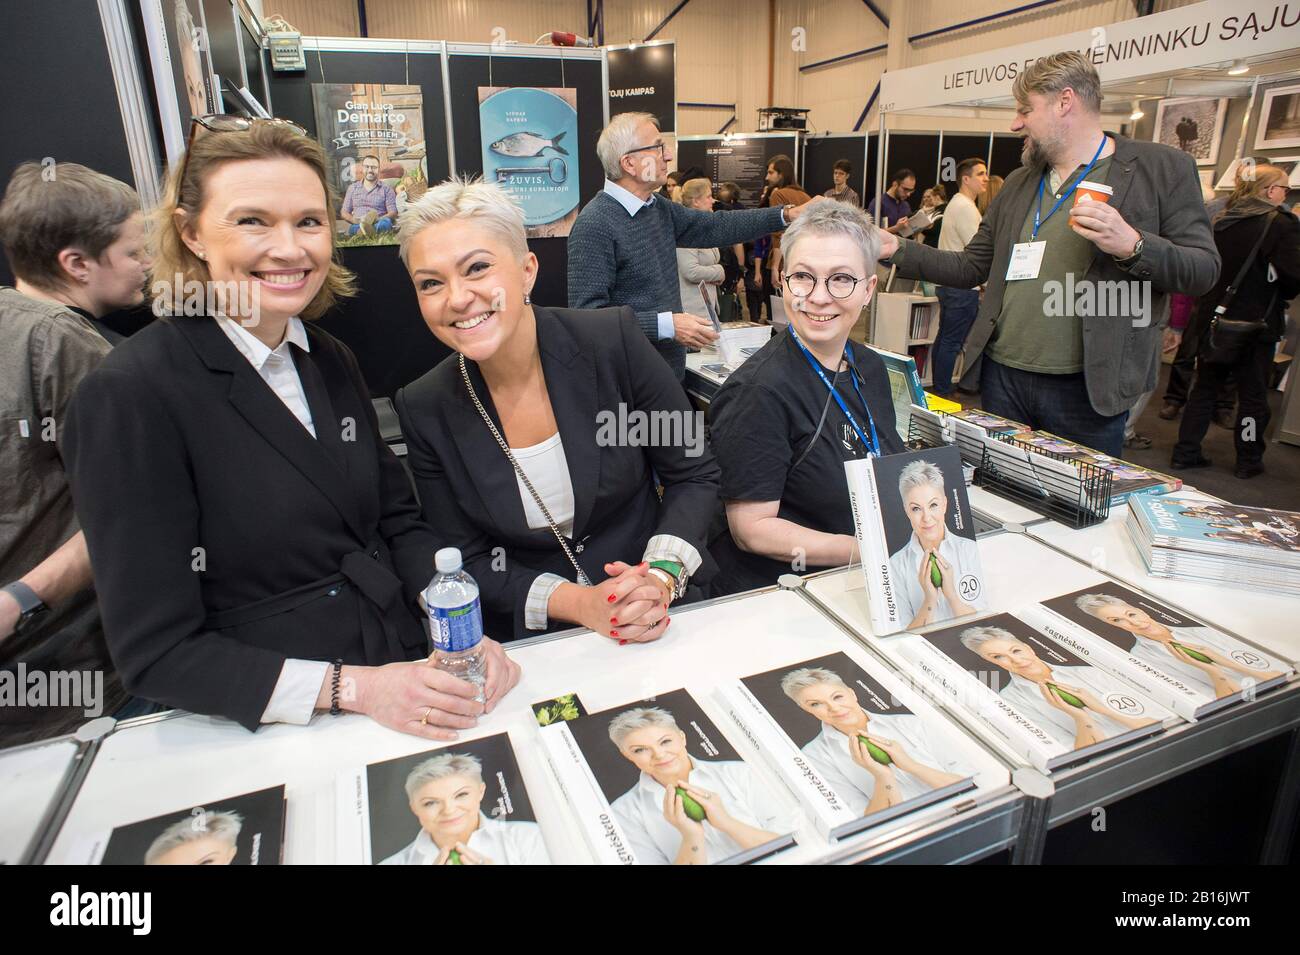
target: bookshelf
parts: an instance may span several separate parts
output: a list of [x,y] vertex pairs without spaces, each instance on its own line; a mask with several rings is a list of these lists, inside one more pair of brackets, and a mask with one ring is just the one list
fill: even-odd
[[939,303],[937,297],[901,292],[897,293],[881,293],[878,297],[874,337],[871,343],[879,348],[913,357],[923,386],[932,385],[931,357],[939,322]]

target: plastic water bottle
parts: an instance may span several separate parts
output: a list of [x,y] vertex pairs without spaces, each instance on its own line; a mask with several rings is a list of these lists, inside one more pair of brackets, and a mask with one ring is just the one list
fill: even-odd
[[483,687],[485,676],[483,629],[478,586],[472,577],[462,569],[462,556],[458,548],[444,548],[437,551],[435,558],[436,572],[424,593],[438,668],[479,687],[478,701],[483,702]]

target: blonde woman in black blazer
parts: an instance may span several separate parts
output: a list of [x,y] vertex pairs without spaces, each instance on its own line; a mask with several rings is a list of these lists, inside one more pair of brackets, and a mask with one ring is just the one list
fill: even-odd
[[480,588],[485,619],[493,632],[518,637],[574,625],[584,626],[624,643],[658,639],[670,625],[670,604],[692,598],[714,569],[706,550],[707,528],[716,507],[719,471],[704,442],[703,426],[669,366],[646,339],[629,308],[575,310],[531,305],[538,260],[527,248],[522,210],[494,183],[453,181],[436,186],[403,214],[401,254],[412,276],[424,319],[436,336],[457,353],[397,394],[396,403],[426,521],[461,551]]
[[[65,440],[74,499],[85,532],[110,651],[128,690],[140,698],[200,713],[224,715],[252,729],[265,722],[306,722],[321,709],[357,710],[390,727],[434,739],[451,739],[483,711],[472,686],[426,664],[428,644],[415,598],[432,574],[436,536],[422,521],[404,470],[380,439],[368,389],[349,349],[310,323],[350,288],[350,275],[332,259],[333,210],[321,147],[286,123],[214,117],[199,121],[186,162],[174,175],[159,221],[154,293],[175,313],[195,310],[185,279],[217,296],[214,310],[224,316],[174,314],[132,336],[86,378],[71,403]],[[518,668],[489,640],[488,709],[518,680]]]

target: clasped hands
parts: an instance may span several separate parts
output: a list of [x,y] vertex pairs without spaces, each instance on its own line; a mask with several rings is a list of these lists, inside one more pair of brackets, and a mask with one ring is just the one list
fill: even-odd
[[610,576],[601,583],[590,586],[564,583],[553,594],[550,609],[550,617],[571,621],[622,643],[652,641],[661,637],[669,625],[668,608],[672,601],[672,588],[657,575],[651,573],[647,562],[632,565],[617,561],[606,564],[604,570]]

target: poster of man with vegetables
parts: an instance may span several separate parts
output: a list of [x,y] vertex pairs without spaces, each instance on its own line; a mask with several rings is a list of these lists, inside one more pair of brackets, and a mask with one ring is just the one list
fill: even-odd
[[390,84],[313,83],[312,88],[318,136],[327,153],[340,203],[335,229],[340,246],[398,244],[398,218],[408,203],[416,200],[428,189],[422,90],[416,85]]

